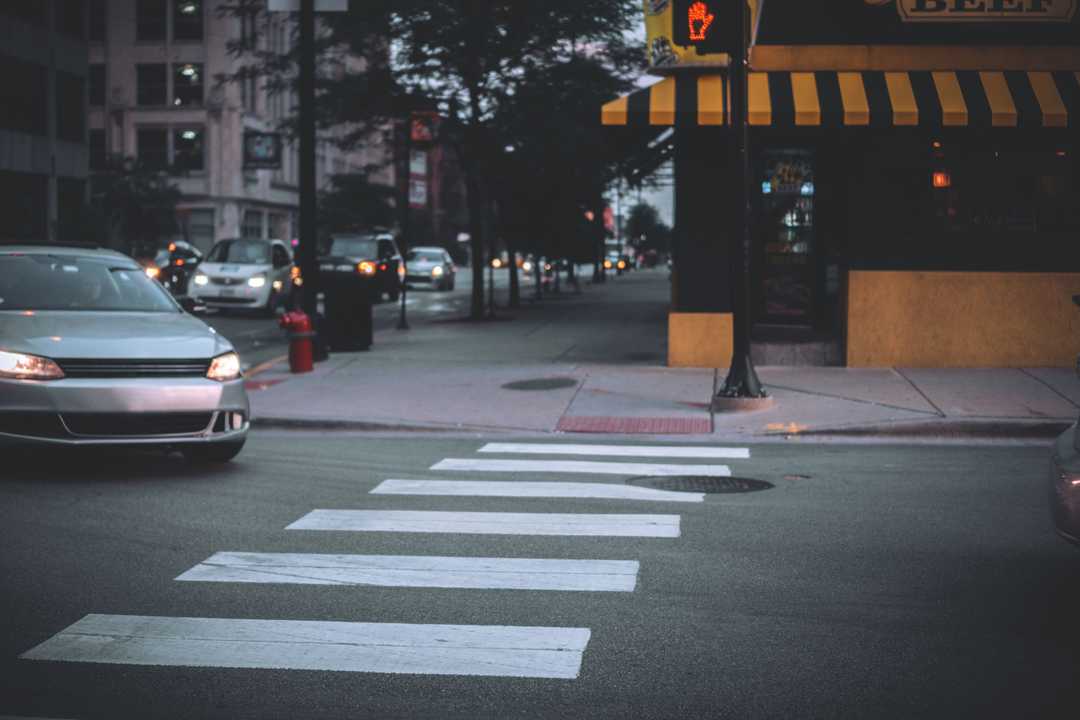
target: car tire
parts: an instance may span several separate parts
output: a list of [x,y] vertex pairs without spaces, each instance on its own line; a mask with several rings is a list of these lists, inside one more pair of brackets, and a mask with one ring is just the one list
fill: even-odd
[[194,446],[183,448],[181,452],[188,462],[199,464],[224,463],[231,461],[240,453],[246,443],[246,438],[234,441]]

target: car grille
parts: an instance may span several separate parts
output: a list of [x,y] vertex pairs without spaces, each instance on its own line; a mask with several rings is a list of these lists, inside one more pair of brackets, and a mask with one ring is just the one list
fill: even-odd
[[204,377],[209,369],[210,359],[154,359],[150,360],[90,359],[65,359],[57,361],[67,378],[103,378],[176,377]]
[[64,424],[73,435],[94,437],[188,435],[206,431],[214,414],[207,412],[201,413],[64,413],[61,417]]
[[230,286],[234,286],[242,284],[246,281],[246,278],[211,277],[210,279],[213,285]]

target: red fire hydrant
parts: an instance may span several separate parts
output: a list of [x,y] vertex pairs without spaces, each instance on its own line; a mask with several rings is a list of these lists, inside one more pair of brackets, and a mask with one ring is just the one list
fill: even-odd
[[290,340],[289,349],[289,365],[291,373],[304,373],[313,371],[313,340],[314,334],[310,318],[303,311],[296,311],[283,314],[279,325],[288,331]]

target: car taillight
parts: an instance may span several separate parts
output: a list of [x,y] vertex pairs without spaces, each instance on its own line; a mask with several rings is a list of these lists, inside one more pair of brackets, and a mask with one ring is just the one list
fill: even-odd
[[379,269],[381,271],[386,271],[388,267],[389,266],[385,263],[381,263],[383,264],[380,264]]

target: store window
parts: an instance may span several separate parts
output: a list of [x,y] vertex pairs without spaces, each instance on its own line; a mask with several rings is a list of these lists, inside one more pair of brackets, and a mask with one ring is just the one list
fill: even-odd
[[48,196],[48,177],[43,175],[9,172],[0,170],[0,237],[26,241],[42,241],[46,239]]
[[857,263],[864,268],[943,270],[1080,271],[1080,180],[1074,145],[1045,139],[996,143],[980,139],[894,142],[891,150],[866,154],[862,176],[851,183],[852,245]]
[[189,210],[187,218],[187,235],[188,241],[206,253],[214,243],[214,208],[197,208]]
[[56,129],[58,138],[69,142],[80,143],[86,143],[85,131],[86,129],[84,103],[85,81],[82,77],[59,71],[56,74]]
[[178,41],[201,41],[203,37],[203,3],[199,0],[174,0],[173,21],[173,40]]
[[47,98],[48,79],[47,70],[43,65],[19,60],[0,53],[0,77],[4,77],[0,88],[0,128],[18,132],[42,136],[47,133],[48,97]]
[[166,170],[169,164],[168,141],[168,131],[164,128],[139,128],[136,137],[138,160],[147,168],[158,170]]
[[88,69],[88,102],[91,107],[102,107],[105,103],[105,91],[106,81],[105,64],[91,64]]
[[203,104],[204,90],[203,64],[188,64],[173,65],[173,106],[199,106]]
[[106,169],[107,165],[107,154],[106,137],[104,129],[90,129],[88,134],[89,146],[89,167],[91,171],[102,171]]
[[165,40],[166,36],[167,17],[168,13],[167,8],[168,0],[136,0],[136,40],[142,42],[160,42]]
[[167,104],[167,66],[163,64],[137,64],[136,69],[136,101],[139,106],[163,106]]
[[90,42],[99,43],[103,43],[106,39],[107,13],[107,0],[89,0],[88,27]]
[[263,230],[262,226],[263,220],[263,212],[256,210],[245,210],[241,228],[242,237],[256,239],[263,237]]
[[204,169],[204,130],[200,128],[184,128],[173,131],[173,161],[172,166],[175,170],[184,172],[195,171],[200,171]]

